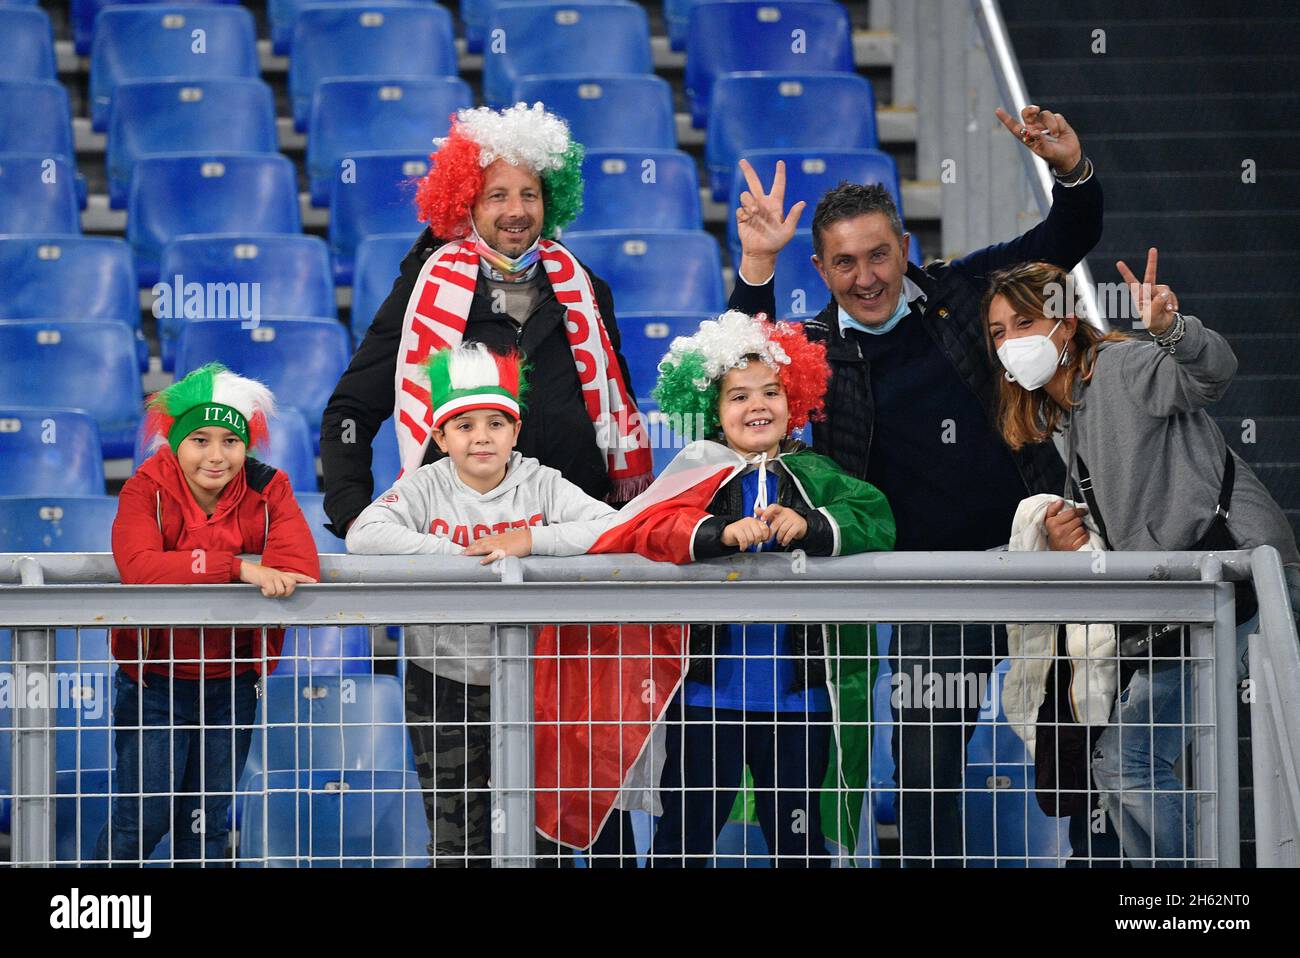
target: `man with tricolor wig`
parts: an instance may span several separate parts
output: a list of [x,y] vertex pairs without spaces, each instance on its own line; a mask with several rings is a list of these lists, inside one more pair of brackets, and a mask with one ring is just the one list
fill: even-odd
[[[518,436],[519,453],[556,469],[590,496],[617,504],[631,500],[651,483],[652,461],[645,432],[637,427],[635,390],[622,355],[611,290],[555,238],[582,209],[581,144],[572,140],[566,122],[537,105],[518,104],[505,110],[465,109],[454,115],[448,137],[438,140],[429,171],[416,185],[415,206],[418,219],[429,224],[406,255],[390,295],[381,306],[323,414],[321,441],[326,510],[339,537],[372,499],[371,444],[383,421],[393,417],[404,475],[442,455],[431,440],[432,408],[420,365],[434,352],[466,342],[482,342],[498,353],[520,352],[531,366],[531,399]],[[744,237],[756,231],[746,223]]]

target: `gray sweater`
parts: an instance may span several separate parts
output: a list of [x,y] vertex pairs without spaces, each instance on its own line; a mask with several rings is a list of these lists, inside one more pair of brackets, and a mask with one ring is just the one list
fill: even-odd
[[[1075,446],[1093,478],[1095,498],[1104,520],[1112,548],[1119,550],[1187,550],[1207,532],[1215,511],[1224,470],[1225,438],[1205,408],[1223,396],[1237,368],[1237,359],[1223,337],[1205,327],[1196,317],[1186,316],[1186,332],[1172,355],[1149,340],[1101,344],[1092,381],[1082,390],[1082,403],[1066,421],[1064,429],[1076,429]],[[1251,469],[1237,456],[1228,527],[1241,549],[1267,544],[1277,548],[1286,567],[1293,605],[1300,609],[1300,554],[1286,516]],[[1064,457],[1065,439],[1057,438]]]
[[[504,480],[488,493],[478,493],[460,480],[450,458],[442,458],[402,478],[360,514],[349,529],[345,543],[352,554],[390,555],[421,554],[460,555],[468,544],[487,535],[525,526],[531,529],[534,555],[582,555],[608,524],[615,511],[611,506],[588,496],[556,470],[515,452],[511,455]],[[492,629],[486,625],[442,625],[438,626],[408,626],[405,630],[405,653],[414,665],[466,684],[487,685],[491,681]]]

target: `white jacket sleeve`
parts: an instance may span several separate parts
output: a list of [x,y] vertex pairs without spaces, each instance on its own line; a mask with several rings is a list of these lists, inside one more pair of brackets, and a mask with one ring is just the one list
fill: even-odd
[[410,476],[402,478],[364,510],[351,525],[346,536],[346,544],[350,554],[397,555],[422,554],[463,555],[463,548],[447,538],[432,535],[427,532],[431,518],[430,485],[418,470]]
[[617,512],[612,506],[589,496],[554,470],[547,470],[543,506],[547,524],[532,528],[532,553],[536,555],[567,556],[584,554],[608,526]]

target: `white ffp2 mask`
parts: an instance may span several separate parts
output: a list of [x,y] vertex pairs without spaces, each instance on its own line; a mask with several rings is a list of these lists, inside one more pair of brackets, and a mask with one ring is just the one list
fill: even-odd
[[1009,382],[1014,382],[1031,391],[1042,387],[1052,379],[1058,367],[1068,360],[1065,346],[1058,350],[1051,338],[1061,324],[1059,320],[1049,334],[1024,336],[1005,340],[997,350],[997,354],[1006,371],[1005,376]]

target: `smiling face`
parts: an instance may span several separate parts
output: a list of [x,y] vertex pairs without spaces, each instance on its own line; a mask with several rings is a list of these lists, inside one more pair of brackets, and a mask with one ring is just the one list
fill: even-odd
[[852,318],[866,326],[881,326],[891,317],[897,306],[906,269],[910,236],[904,233],[901,239],[896,235],[887,216],[882,213],[870,213],[832,222],[821,231],[822,254],[813,256],[813,262],[836,301]]
[[207,510],[215,503],[221,492],[244,466],[247,452],[244,442],[234,433],[224,428],[209,426],[194,431],[183,440],[175,451],[183,475],[196,501]]
[[786,436],[790,418],[786,395],[777,370],[756,357],[751,357],[746,367],[733,369],[724,376],[719,388],[719,420],[728,446],[743,455],[750,456],[765,452],[775,456],[782,439]]
[[489,409],[472,409],[453,417],[445,422],[442,428],[433,430],[433,437],[438,446],[452,461],[462,481],[477,492],[485,493],[499,485],[504,478],[510,455],[515,446],[521,423],[503,412]]
[[1004,295],[996,295],[989,304],[987,321],[989,337],[995,352],[1005,341],[1031,335],[1048,335],[1059,351],[1072,337],[1077,324],[1076,318],[1070,315],[1058,321],[1042,316],[1020,314]]
[[513,258],[527,251],[540,236],[544,215],[541,179],[522,167],[514,166],[499,158],[484,169],[484,188],[472,210],[474,225],[483,240],[500,253]]

